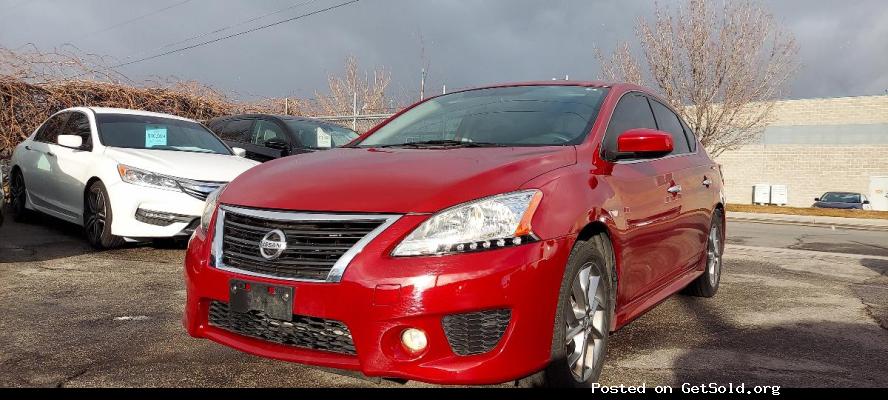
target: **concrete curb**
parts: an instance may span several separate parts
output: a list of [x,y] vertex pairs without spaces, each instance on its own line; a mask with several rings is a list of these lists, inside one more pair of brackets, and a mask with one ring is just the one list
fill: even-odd
[[789,215],[775,214],[734,212],[727,212],[727,221],[783,224],[822,227],[832,227],[844,229],[864,230],[873,231],[888,231],[888,220],[853,218]]

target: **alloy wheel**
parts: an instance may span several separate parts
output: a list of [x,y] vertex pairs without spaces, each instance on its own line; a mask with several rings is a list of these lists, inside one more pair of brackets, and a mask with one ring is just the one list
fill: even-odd
[[604,350],[604,340],[607,332],[606,315],[608,297],[605,292],[605,286],[590,262],[581,267],[571,286],[571,299],[564,309],[566,326],[565,342],[568,366],[575,380],[579,382],[585,382],[591,377],[596,366],[603,362]]
[[711,287],[714,287],[719,283],[722,258],[721,238],[718,226],[719,225],[713,224],[709,236],[709,240],[707,252],[707,265],[709,278]]
[[106,202],[104,194],[101,190],[91,190],[87,199],[87,203],[88,210],[86,224],[86,230],[89,238],[95,243],[101,243],[103,233],[105,229],[106,219]]
[[26,203],[26,194],[24,180],[21,173],[15,172],[12,176],[10,191],[11,199],[11,208],[18,214],[24,212]]

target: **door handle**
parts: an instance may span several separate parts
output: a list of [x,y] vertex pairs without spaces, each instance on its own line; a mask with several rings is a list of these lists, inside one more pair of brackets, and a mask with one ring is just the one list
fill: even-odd
[[682,189],[681,185],[675,185],[668,188],[667,191],[668,192],[672,194],[679,194],[682,190]]
[[705,178],[702,183],[705,187],[709,188],[712,184],[712,181],[710,179],[706,178]]
[[49,151],[45,153],[46,155],[50,157],[54,157],[56,156],[53,152]]
[[26,144],[25,149],[30,151],[33,149],[29,146],[27,145]]

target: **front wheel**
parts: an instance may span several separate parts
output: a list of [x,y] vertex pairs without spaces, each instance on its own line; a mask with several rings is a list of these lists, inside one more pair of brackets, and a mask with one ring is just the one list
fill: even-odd
[[587,388],[597,381],[603,367],[609,333],[614,307],[614,291],[610,261],[610,247],[606,237],[598,235],[589,240],[578,242],[570,256],[561,287],[553,334],[553,357],[549,365],[542,371],[532,376],[519,381],[519,385],[531,387],[572,387]]
[[10,207],[14,215],[14,220],[17,222],[27,222],[29,215],[29,211],[26,207],[27,197],[27,193],[24,178],[20,170],[15,170],[10,177]]
[[90,185],[87,191],[85,200],[84,221],[84,228],[85,234],[91,246],[97,249],[109,249],[120,246],[124,242],[122,238],[111,234],[111,227],[113,215],[110,204],[108,195],[104,185],[99,180]]

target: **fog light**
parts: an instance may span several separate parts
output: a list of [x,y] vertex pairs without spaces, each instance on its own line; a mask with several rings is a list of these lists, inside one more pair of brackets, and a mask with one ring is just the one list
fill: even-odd
[[401,341],[404,347],[411,352],[418,353],[424,350],[428,345],[426,334],[422,330],[414,328],[408,328],[403,331],[401,335]]

